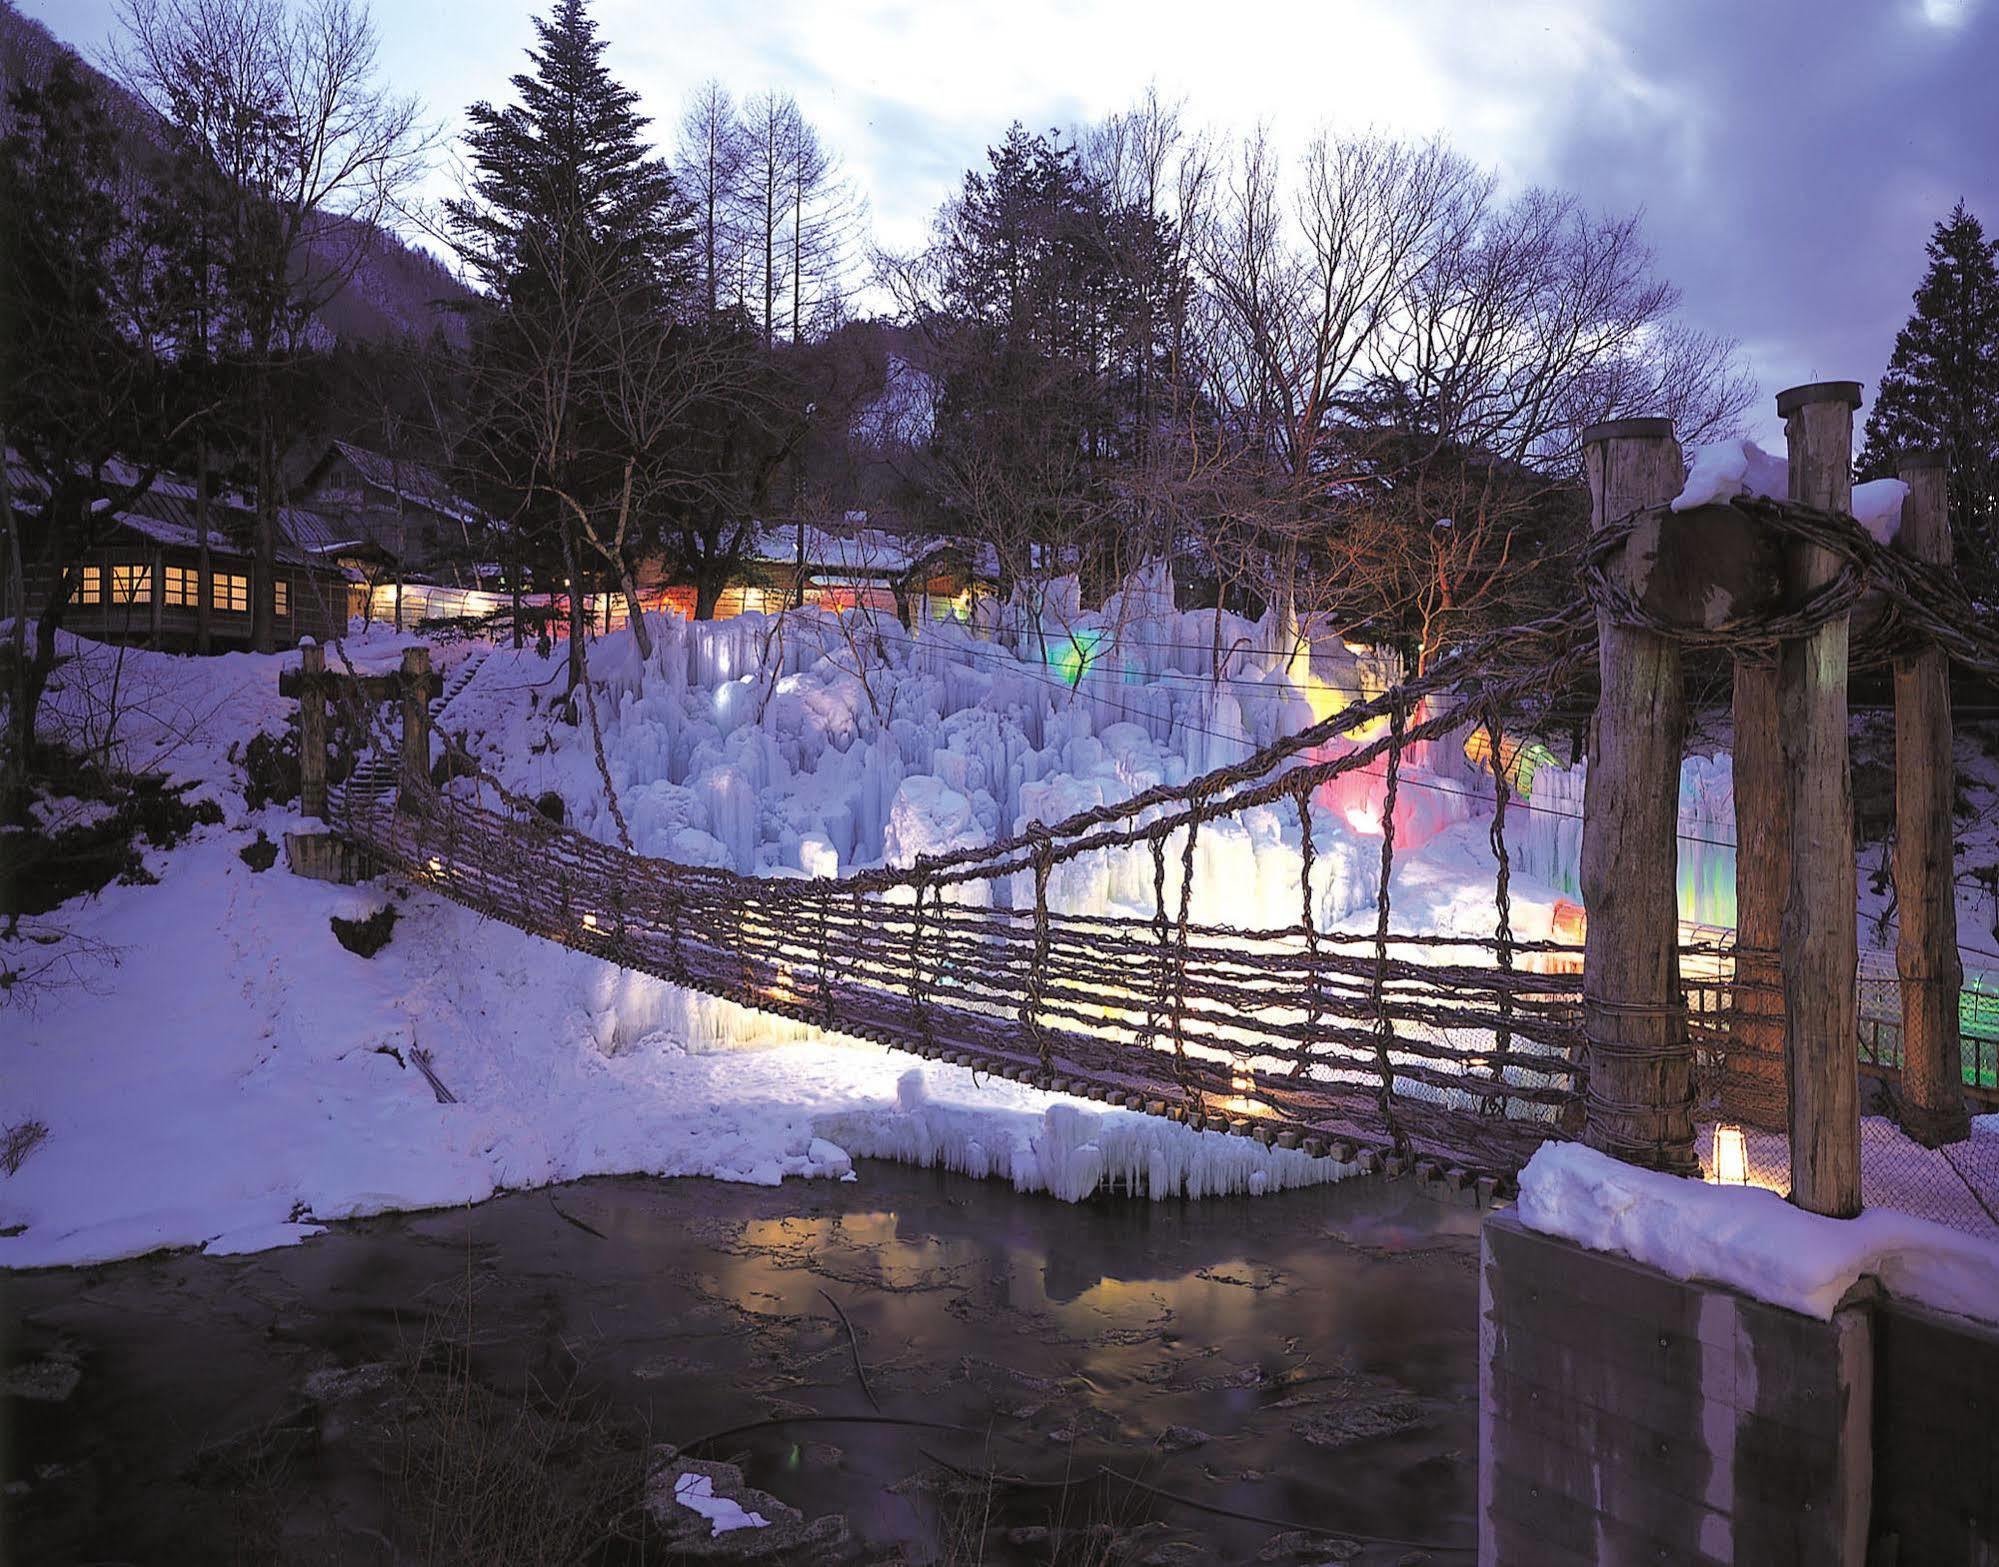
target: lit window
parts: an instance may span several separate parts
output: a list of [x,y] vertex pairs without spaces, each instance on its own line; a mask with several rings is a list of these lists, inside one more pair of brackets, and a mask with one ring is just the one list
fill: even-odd
[[99,567],[87,565],[81,568],[80,583],[77,598],[78,604],[93,605],[101,603],[102,599],[101,572]]
[[111,602],[124,605],[152,602],[152,568],[148,565],[115,565],[110,568]]
[[165,568],[164,579],[164,603],[169,606],[187,608],[199,607],[199,573],[197,569],[170,565]]
[[274,584],[274,610],[277,617],[289,617],[289,583],[283,580],[277,580]]
[[249,578],[237,574],[217,573],[211,577],[211,599],[213,608],[223,611],[240,613],[247,612],[249,607]]

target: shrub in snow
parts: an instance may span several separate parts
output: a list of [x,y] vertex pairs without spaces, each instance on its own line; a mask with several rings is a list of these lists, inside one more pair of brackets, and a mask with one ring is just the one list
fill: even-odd
[[239,851],[239,859],[253,871],[261,873],[271,868],[277,857],[277,847],[260,827],[254,841],[243,846]]
[[246,808],[254,812],[269,804],[286,804],[297,799],[301,788],[299,737],[294,729],[279,734],[260,731],[251,737],[244,749],[241,765],[245,776],[244,795]]
[[329,918],[333,934],[344,948],[364,958],[371,958],[386,946],[391,938],[398,915],[396,906],[390,903],[364,919],[347,919],[336,915]]
[[534,807],[537,812],[551,821],[559,825],[563,824],[565,819],[565,806],[562,796],[554,790],[545,790],[534,799]]
[[0,1134],[0,1170],[8,1176],[15,1174],[28,1156],[48,1135],[47,1125],[38,1119],[27,1119],[7,1127]]

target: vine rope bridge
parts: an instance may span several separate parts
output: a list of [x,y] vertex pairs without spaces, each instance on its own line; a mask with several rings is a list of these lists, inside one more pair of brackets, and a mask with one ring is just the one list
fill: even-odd
[[[1947,569],[1876,542],[1839,507],[1746,498],[1706,510],[1761,548],[1807,545],[1833,553],[1838,567],[1806,595],[1681,618],[1631,571],[1636,547],[1673,526],[1656,496],[1600,522],[1583,571],[1589,597],[1572,613],[1484,637],[1411,679],[1230,765],[977,848],[834,879],[755,876],[649,858],[558,824],[491,777],[447,734],[443,785],[433,783],[427,654],[413,650],[400,677],[336,677],[310,647],[300,682],[308,807],[365,857],[484,915],[621,966],[758,1010],[987,1073],[1392,1172],[1423,1168],[1487,1194],[1504,1190],[1544,1140],[1579,1136],[1645,1163],[1687,1114],[1694,1083],[1721,1083],[1739,1018],[1783,1012],[1780,978],[1737,971],[1731,951],[1673,940],[1670,994],[1617,996],[1600,976],[1597,929],[1586,946],[1514,939],[1508,900],[1506,731],[1522,735],[1596,661],[1609,702],[1615,669],[1604,651],[1614,634],[1722,645],[1747,658],[1851,616],[1862,655],[1900,661],[1929,648],[1999,676],[1999,642]],[[1396,797],[1409,746],[1484,728],[1492,777],[1497,922],[1490,936],[1407,935],[1390,928]],[[1206,924],[1192,918],[1201,832],[1257,806],[1296,812],[1303,865],[1296,905],[1264,930]],[[1379,773],[1385,794],[1375,917],[1361,929],[1321,930],[1314,915],[1314,797],[1335,777],[1362,768]],[[1064,913],[1050,889],[1059,866],[1134,855],[1151,888],[1149,915]],[[330,792],[323,780],[328,699],[403,754],[393,788],[379,766]],[[380,735],[371,699],[389,690],[403,696],[400,740]],[[1669,1025],[1647,1046],[1616,1024],[1657,1016]],[[615,810],[593,702],[581,693]],[[1632,1103],[1633,1062],[1651,1091]]]

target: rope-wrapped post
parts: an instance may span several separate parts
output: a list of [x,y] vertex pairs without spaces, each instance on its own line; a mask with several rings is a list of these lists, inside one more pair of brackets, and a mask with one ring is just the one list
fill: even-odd
[[[1916,1140],[1932,1147],[1967,1139],[1971,1129],[1964,1100],[1959,1005],[1963,980],[1954,895],[1953,799],[1954,764],[1947,653],[1930,643],[1894,660],[1896,731],[1896,821],[1893,865],[1900,925],[1896,952],[1903,1026],[1902,1125]],[[1898,475],[1908,487],[1895,549],[1918,561],[1947,568],[1952,560],[1946,459],[1940,454],[1908,453],[1898,462]]]
[[308,637],[300,642],[301,676],[299,685],[300,769],[300,815],[324,821],[328,815],[327,726],[324,649]]
[[1044,827],[1035,824],[1030,829],[1033,835],[1034,939],[1025,988],[1018,1016],[1025,1035],[1037,1054],[1044,1072],[1052,1071],[1051,1046],[1039,1015],[1051,945],[1048,917],[1048,884],[1052,861],[1050,839]]
[[1383,806],[1381,814],[1382,840],[1376,901],[1375,958],[1371,983],[1376,1068],[1378,1080],[1377,1103],[1386,1130],[1398,1154],[1406,1151],[1406,1136],[1395,1113],[1395,1069],[1390,1047],[1395,1038],[1394,1023],[1387,1006],[1388,938],[1392,904],[1391,888],[1395,846],[1395,822],[1406,717],[1399,691],[1389,705],[1390,739],[1385,761]]
[[401,663],[402,721],[398,807],[405,811],[420,811],[427,802],[431,786],[430,767],[430,654],[427,648],[415,647],[404,650]]
[[1303,781],[1296,791],[1295,802],[1301,829],[1301,855],[1300,878],[1302,931],[1308,968],[1306,1017],[1300,1042],[1301,1052],[1290,1073],[1293,1078],[1303,1076],[1317,1043],[1317,1032],[1323,1008],[1319,959],[1319,942],[1312,882],[1315,859],[1315,847],[1311,809],[1311,784]]
[[[1484,717],[1494,781],[1495,807],[1489,838],[1495,861],[1495,905],[1497,917],[1495,932],[1495,958],[1502,975],[1510,975],[1514,968],[1514,935],[1511,922],[1510,857],[1506,836],[1506,822],[1510,791],[1503,749],[1503,727],[1497,706],[1488,706]],[[1497,1000],[1501,1026],[1493,1033],[1496,1052],[1502,1058],[1512,1050],[1513,1037],[1510,1026],[1513,1012],[1513,991],[1502,983]],[[1496,1096],[1482,1102],[1488,1113],[1504,1113],[1504,1098]],[[1504,1082],[1504,1068],[1495,1065],[1493,1072],[1495,1079]]]
[[[1790,879],[1781,932],[1793,1201],[1808,1211],[1842,1218],[1860,1211],[1857,1015],[1857,885],[1848,748],[1848,615],[1843,612],[1825,617],[1812,631],[1783,642],[1779,666],[1779,714],[1789,811]],[[1838,381],[1795,387],[1777,395],[1777,412],[1786,422],[1791,500],[1843,514],[1851,510],[1852,418],[1861,398],[1858,382]],[[1798,544],[1786,551],[1786,600],[1795,604],[1834,581],[1848,565],[1838,552],[1815,544]]]
[[[1588,1071],[1584,1142],[1629,1162],[1685,1175],[1698,1172],[1693,1136],[1693,1064],[1679,973],[1676,883],[1678,782],[1686,715],[1679,648],[1671,639],[1632,623],[1598,598],[1600,692],[1586,788],[1580,882],[1588,915],[1584,965],[1584,1025]],[[1638,511],[1670,502],[1684,483],[1680,449],[1668,419],[1626,419],[1591,427],[1583,436],[1594,533]],[[1621,592],[1642,600],[1653,562],[1659,558],[1659,517],[1641,522],[1605,573]]]

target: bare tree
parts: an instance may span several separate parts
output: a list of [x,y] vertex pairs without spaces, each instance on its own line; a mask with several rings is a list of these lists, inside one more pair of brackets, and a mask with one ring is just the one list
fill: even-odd
[[747,139],[744,125],[726,88],[713,78],[696,91],[683,115],[674,170],[679,186],[693,206],[707,309],[712,316],[740,293],[743,240],[740,207]]
[[798,160],[803,126],[796,102],[790,95],[767,91],[748,101],[744,117],[745,148],[740,185],[748,269],[753,293],[749,303],[767,350],[783,335],[781,312],[789,292],[790,246],[786,230],[790,217],[794,170]]
[[415,99],[394,95],[378,81],[376,36],[365,4],[335,0],[119,0],[125,35],[114,56],[119,73],[161,116],[199,139],[238,199],[229,247],[234,294],[254,389],[257,512],[252,571],[252,646],[272,650],[280,457],[288,438],[271,384],[279,362],[309,342],[315,315],[364,264],[402,195],[419,179],[432,144]]

